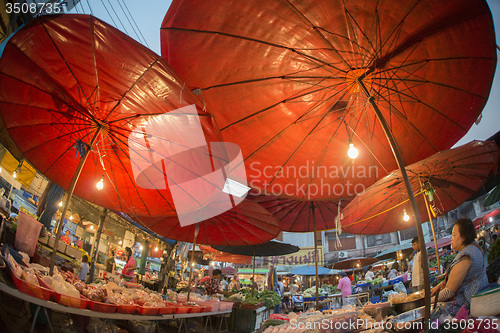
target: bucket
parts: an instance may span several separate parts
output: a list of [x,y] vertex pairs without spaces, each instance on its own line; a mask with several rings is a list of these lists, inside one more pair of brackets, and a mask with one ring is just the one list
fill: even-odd
[[19,212],[18,223],[15,240],[15,246],[18,251],[24,252],[33,258],[36,248],[38,242],[38,238],[41,230],[42,224],[32,217],[22,212]]

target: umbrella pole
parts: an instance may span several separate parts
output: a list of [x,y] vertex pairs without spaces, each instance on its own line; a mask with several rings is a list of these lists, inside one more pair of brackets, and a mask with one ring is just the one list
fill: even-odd
[[254,295],[255,275],[255,245],[253,248],[253,272],[252,276],[253,280],[252,285],[252,298]]
[[[421,250],[421,260],[424,262],[428,262],[428,257],[422,227],[420,221],[420,217],[417,205],[405,167],[402,157],[394,137],[393,136],[383,115],[375,102],[374,98],[370,93],[362,81],[367,72],[361,77],[356,79],[356,81],[362,89],[367,97],[369,102],[372,106],[382,128],[391,147],[392,151],[402,175],[414,215],[417,232]],[[427,330],[429,326],[431,301],[430,294],[430,277],[428,265],[424,265],[423,269],[424,277],[424,287],[425,295],[424,300],[425,304],[424,319],[424,330]]]
[[435,231],[433,224],[432,216],[430,210],[428,202],[425,193],[423,196],[429,219],[429,224],[430,222],[433,238],[435,247],[437,262],[437,269],[438,275],[441,275],[440,263],[439,252]]
[[53,251],[52,252],[49,274],[53,276],[53,270],[55,263],[57,254],[57,250],[61,234],[63,224],[64,224],[65,215],[68,209],[75,187],[87,158],[101,131],[103,126],[97,123],[98,127],[91,141],[86,150],[84,156],[80,160],[76,170],[70,183],[68,195],[61,214],[61,217],[56,227],[56,234]]
[[193,247],[191,253],[190,265],[190,270],[188,283],[188,287],[187,302],[191,301],[190,300],[191,285],[193,274],[193,267],[194,255],[196,243],[197,236],[199,231],[199,224],[197,223],[196,225],[193,243]]
[[317,242],[316,223],[314,207],[314,202],[311,202],[312,208],[313,225],[314,231],[314,244],[315,250],[314,254],[315,268],[315,277],[316,297],[316,310],[320,311],[319,310],[319,287],[318,282],[319,284],[318,269],[318,259]]
[[96,234],[95,241],[95,246],[94,250],[92,254],[92,259],[90,273],[90,282],[92,283],[94,282],[95,264],[97,260],[99,249],[99,245],[102,232],[106,217],[108,213],[108,209],[104,208],[100,215],[99,220],[99,226]]

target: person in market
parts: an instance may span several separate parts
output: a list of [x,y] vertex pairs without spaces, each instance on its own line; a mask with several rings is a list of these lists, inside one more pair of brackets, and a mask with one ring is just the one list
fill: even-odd
[[60,240],[68,245],[72,244],[71,243],[70,233],[67,229],[65,235],[62,236]]
[[115,251],[111,249],[109,249],[108,257],[106,261],[106,271],[110,273],[111,273],[115,270],[116,266],[115,257]]
[[297,294],[298,293],[299,287],[296,282],[296,280],[295,280],[289,285],[289,289],[290,293],[292,296]]
[[418,239],[418,237],[414,237],[412,241],[412,247],[415,252],[415,254],[412,260],[413,262],[411,270],[412,275],[411,276],[411,281],[412,293],[423,289],[423,272],[421,258],[420,245]]
[[344,306],[344,299],[348,296],[352,295],[351,282],[350,278],[349,278],[343,270],[339,274],[341,278],[339,281],[337,288],[341,291],[342,295],[342,302]]
[[224,291],[227,291],[228,289],[229,283],[227,281],[227,277],[223,276],[220,282],[220,289]]
[[365,274],[364,280],[365,279],[367,281],[372,281],[375,277],[375,276],[372,270],[372,266],[368,266],[368,269],[366,273]]
[[[387,279],[391,280],[396,278],[398,274],[399,266],[399,265],[396,261],[391,267],[391,269],[387,276]],[[415,263],[414,264],[415,266]]]
[[483,252],[475,240],[477,235],[472,220],[463,218],[456,220],[452,232],[451,245],[454,251],[459,251],[451,263],[446,273],[445,279],[431,290],[431,296],[438,294],[438,302],[447,302],[442,308],[443,314],[448,315],[455,316],[462,307],[470,308],[471,296],[479,291],[488,285],[488,281],[486,273],[486,266]]
[[79,273],[78,277],[80,280],[85,282],[87,278],[87,276],[89,272],[88,258],[87,255],[83,255],[82,257],[82,261],[80,273]]
[[145,272],[151,273],[151,262],[147,262],[145,268]]
[[228,291],[238,291],[240,289],[240,285],[237,279],[236,275],[233,275],[230,282],[228,286]]
[[258,291],[259,289],[259,287],[256,281],[255,282],[253,276],[251,279],[250,277],[251,284],[250,286],[254,288],[254,289]]
[[133,258],[132,253],[133,255],[132,250],[130,247],[126,247],[125,250],[126,259],[126,263],[123,268],[121,274],[125,276],[130,277],[133,279],[135,272],[136,268],[137,270],[136,260]]
[[220,290],[220,282],[219,282],[222,277],[222,273],[220,269],[214,269],[210,278],[206,280],[204,287],[204,290],[207,295],[213,295],[218,293],[221,294],[226,295],[224,296],[232,295],[232,292],[228,291],[224,291]]

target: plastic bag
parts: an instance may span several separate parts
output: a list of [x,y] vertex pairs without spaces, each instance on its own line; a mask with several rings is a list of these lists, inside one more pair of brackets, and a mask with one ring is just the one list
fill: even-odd
[[398,282],[400,283],[395,284],[393,288],[393,290],[399,293],[405,293],[406,295],[407,291],[406,288],[402,282]]

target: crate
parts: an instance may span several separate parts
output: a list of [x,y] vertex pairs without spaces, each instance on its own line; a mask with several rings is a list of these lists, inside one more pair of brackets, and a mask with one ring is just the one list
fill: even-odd
[[146,315],[150,316],[157,315],[159,311],[160,308],[156,307],[147,307],[141,306],[137,308],[136,312],[141,315]]
[[88,309],[95,311],[107,313],[114,313],[116,310],[117,306],[112,304],[104,303],[90,300],[88,304]]
[[80,260],[82,257],[82,252],[77,248],[75,248],[69,245],[66,245],[65,252],[65,254],[75,259]]
[[[67,244],[61,241],[60,240],[57,248],[58,252],[63,253],[65,253]],[[49,237],[48,244],[49,247],[54,248],[55,241],[55,237]]]
[[138,305],[136,304],[119,304],[121,305],[117,305],[116,312],[119,313],[128,314],[135,313],[138,307]]

